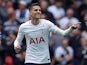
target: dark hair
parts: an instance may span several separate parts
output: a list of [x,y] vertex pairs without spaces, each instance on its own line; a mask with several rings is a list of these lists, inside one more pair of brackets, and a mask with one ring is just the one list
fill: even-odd
[[31,5],[29,9],[31,10],[33,6],[40,6],[40,4],[38,3],[35,3],[31,4]]
[[55,0],[55,2],[63,2],[63,0]]

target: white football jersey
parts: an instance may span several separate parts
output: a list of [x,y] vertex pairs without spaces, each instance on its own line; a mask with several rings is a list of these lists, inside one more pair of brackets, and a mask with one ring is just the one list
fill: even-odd
[[48,42],[48,37],[50,32],[58,33],[63,35],[68,34],[72,31],[72,30],[71,26],[69,29],[65,30],[64,31],[60,29],[52,23],[50,21],[43,19],[39,19],[39,24],[38,25],[34,25],[30,22],[32,21],[30,20],[22,24],[21,25],[19,28],[18,34],[16,39],[14,43],[14,47],[16,47],[16,46],[21,44],[24,36],[25,36],[26,40],[27,47],[26,50],[25,63],[34,63],[39,64],[50,63],[50,58],[49,49],[48,45],[49,47]]

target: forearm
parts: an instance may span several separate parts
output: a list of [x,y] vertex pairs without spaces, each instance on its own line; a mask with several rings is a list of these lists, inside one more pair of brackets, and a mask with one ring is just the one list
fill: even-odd
[[80,22],[77,23],[72,25],[72,26],[65,30],[63,30],[59,28],[55,25],[51,23],[50,24],[49,31],[51,32],[55,32],[53,33],[64,35],[62,36],[68,35],[75,29],[79,27],[77,26]]
[[21,45],[22,41],[24,37],[24,33],[21,31],[23,30],[20,26],[19,29],[15,42],[14,40],[14,47],[18,47],[16,46]]
[[69,56],[65,57],[66,60],[69,61],[73,60],[73,56]]
[[56,61],[61,62],[65,59],[61,57],[57,57],[56,59],[55,57]]
[[16,46],[20,45],[22,44],[18,42],[17,39],[14,41],[14,47],[18,47]]
[[60,29],[57,27],[53,28],[55,29],[54,32],[54,33],[64,35],[62,36],[69,35],[74,29],[71,27],[67,28],[69,29],[64,30]]

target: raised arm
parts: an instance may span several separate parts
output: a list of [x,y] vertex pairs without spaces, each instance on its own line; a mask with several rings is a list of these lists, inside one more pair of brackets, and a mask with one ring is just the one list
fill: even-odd
[[76,29],[78,24],[79,24],[79,22],[75,24],[72,25],[72,26],[65,30],[63,30],[59,28],[55,25],[51,23],[51,27],[50,25],[49,30],[50,31],[54,33],[64,35],[62,36],[68,35],[75,29]]
[[20,26],[19,29],[17,37],[15,41],[14,42],[14,48],[17,54],[20,50],[21,48],[20,44],[21,45],[24,35],[22,26]]

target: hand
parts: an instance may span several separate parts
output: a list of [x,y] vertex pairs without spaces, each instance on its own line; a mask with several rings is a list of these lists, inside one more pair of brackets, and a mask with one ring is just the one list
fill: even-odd
[[66,60],[69,60],[69,56],[67,54],[65,57]]
[[70,55],[66,55],[64,58],[68,61],[72,60],[73,58],[74,57]]
[[14,48],[16,53],[17,53],[21,50],[21,46],[19,45],[15,47]]
[[79,24],[80,24],[80,22],[76,22],[78,23],[74,24],[71,26],[73,29],[77,29]]

